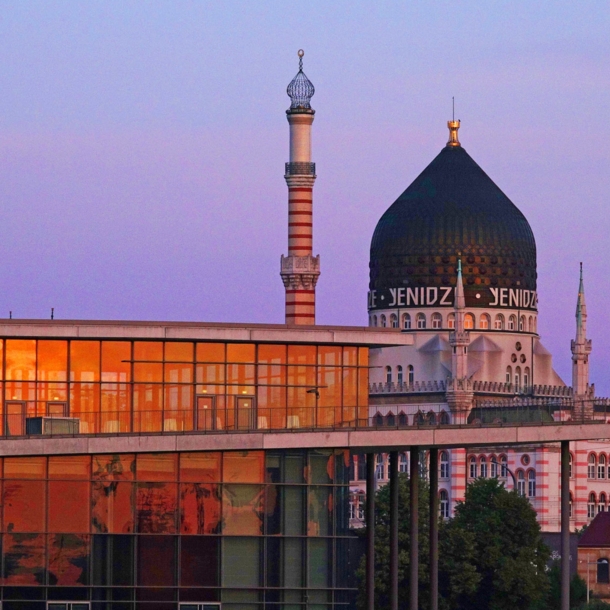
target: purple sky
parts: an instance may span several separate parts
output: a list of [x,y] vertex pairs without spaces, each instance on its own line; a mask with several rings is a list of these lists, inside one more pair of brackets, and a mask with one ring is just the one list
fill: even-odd
[[569,342],[573,334],[579,260],[585,264],[589,335],[593,339],[592,374],[600,395],[610,395],[608,290],[610,282],[610,36],[610,4],[603,2],[440,2],[152,2],[43,1],[0,5],[0,286],[0,316],[46,318],[53,306],[59,318],[136,319],[283,322],[283,288],[279,275],[279,256],[286,251],[286,192],[282,164],[288,159],[287,84],[297,71],[297,48],[305,48],[305,71],[315,85],[314,159],[318,175],[315,191],[315,252],[322,255],[322,274],[318,287],[318,322],[328,324],[365,324],[369,242],[378,218],[445,144],[452,96],[456,97],[456,117],[462,120],[460,138],[465,148],[528,218],[537,240],[540,305],[539,330],[565,382],[570,382]]

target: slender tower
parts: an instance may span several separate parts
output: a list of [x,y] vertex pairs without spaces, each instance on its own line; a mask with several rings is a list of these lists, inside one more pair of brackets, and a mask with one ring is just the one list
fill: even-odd
[[571,348],[573,365],[572,372],[572,382],[573,392],[575,397],[583,397],[590,392],[589,379],[589,355],[592,350],[592,341],[586,337],[586,329],[587,315],[584,288],[582,262],[580,265],[580,279],[576,311],[576,339],[571,341]]
[[315,111],[311,108],[310,101],[315,91],[314,87],[303,72],[303,50],[299,50],[299,71],[287,87],[287,93],[291,100],[291,106],[286,112],[290,128],[290,161],[285,164],[285,177],[288,187],[288,255],[281,257],[281,275],[285,288],[285,324],[315,324],[315,288],[320,272],[320,256],[312,256],[313,224],[313,186],[316,178],[315,165],[311,160],[311,128],[314,118]]

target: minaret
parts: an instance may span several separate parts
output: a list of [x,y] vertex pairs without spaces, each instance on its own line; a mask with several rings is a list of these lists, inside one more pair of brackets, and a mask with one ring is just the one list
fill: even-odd
[[311,162],[311,128],[314,118],[315,111],[311,108],[310,101],[315,91],[314,87],[303,72],[303,50],[299,50],[299,71],[286,89],[292,105],[286,112],[290,128],[290,161],[285,164],[285,177],[288,187],[289,196],[288,205],[288,256],[281,256],[281,275],[285,288],[285,324],[315,324],[315,288],[320,272],[320,257],[312,255],[313,223],[313,186],[316,178],[315,164]]
[[583,278],[582,263],[580,265],[580,279],[576,310],[576,339],[571,341],[571,348],[573,365],[572,372],[572,386],[574,396],[585,396],[590,392],[589,381],[589,355],[592,350],[592,341],[586,338],[586,325],[587,317]]
[[454,332],[450,333],[450,344],[452,348],[452,378],[455,380],[461,380],[467,378],[468,362],[467,350],[470,342],[469,333],[464,330],[465,304],[465,300],[462,275],[461,262],[461,258],[458,262],[457,280],[455,291],[454,311],[455,313],[455,327]]

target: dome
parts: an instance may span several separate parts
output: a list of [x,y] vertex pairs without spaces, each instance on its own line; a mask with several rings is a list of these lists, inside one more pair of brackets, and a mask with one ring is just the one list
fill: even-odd
[[370,256],[370,282],[369,309],[385,309],[389,307],[452,305],[458,258],[462,260],[466,307],[506,307],[536,310],[536,248],[533,233],[525,217],[461,146],[457,140],[458,121],[449,123],[452,134],[448,144],[381,217],[373,235]]

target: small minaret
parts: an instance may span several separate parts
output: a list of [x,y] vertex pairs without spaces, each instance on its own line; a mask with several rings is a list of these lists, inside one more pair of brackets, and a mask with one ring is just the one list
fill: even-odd
[[580,279],[576,310],[576,339],[571,341],[571,348],[573,365],[572,372],[572,386],[574,396],[585,396],[590,392],[589,379],[589,355],[592,350],[592,341],[586,338],[586,325],[587,317],[583,278],[582,263],[580,265]]
[[467,378],[468,362],[467,350],[470,342],[469,332],[464,330],[465,305],[465,300],[462,276],[461,259],[458,262],[457,279],[455,293],[454,309],[455,315],[455,328],[454,332],[450,333],[450,344],[452,348],[452,378],[455,380],[461,380]]
[[286,112],[290,128],[290,161],[285,164],[285,179],[287,183],[289,195],[288,208],[288,256],[281,256],[281,275],[285,288],[285,324],[315,324],[315,288],[320,272],[320,256],[312,256],[313,224],[313,186],[316,178],[315,165],[311,160],[311,128],[314,118],[315,111],[311,108],[310,101],[315,91],[314,87],[303,72],[303,50],[299,50],[299,71],[286,89],[292,105]]

